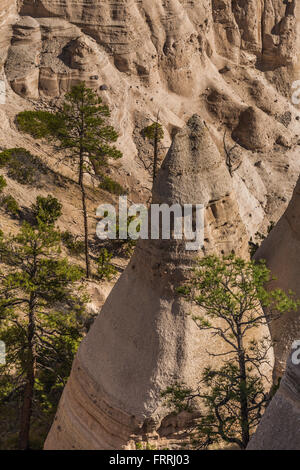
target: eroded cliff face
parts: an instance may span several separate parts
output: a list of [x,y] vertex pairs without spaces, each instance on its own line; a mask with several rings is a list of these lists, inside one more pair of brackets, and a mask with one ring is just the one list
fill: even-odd
[[[271,70],[277,66],[291,64],[295,59],[295,0],[284,2],[275,0],[243,1],[218,0],[190,1],[168,0],[163,2],[146,0],[139,2],[132,0],[122,0],[113,4],[108,1],[84,1],[76,3],[69,1],[64,2],[48,0],[33,1],[23,0],[20,10],[21,15],[27,15],[35,17],[59,17],[67,20],[76,25],[85,33],[93,37],[108,53],[113,55],[115,64],[121,71],[149,75],[158,64],[161,71],[166,64],[168,69],[174,70],[174,84],[171,76],[167,78],[174,87],[187,84],[186,75],[180,68],[188,70],[193,74],[197,73],[193,68],[193,60],[201,60],[201,55],[211,55],[214,48],[219,53],[239,62],[242,50],[252,53],[261,59],[263,66]],[[193,84],[193,77],[189,76],[190,84]],[[183,78],[184,84],[179,83]]]
[[[140,130],[160,112],[160,118],[165,130],[164,146],[169,147],[174,130],[183,126],[194,112],[204,118],[222,155],[226,158],[223,140],[226,131],[227,149],[237,143],[234,153],[238,168],[234,175],[234,184],[240,195],[238,202],[241,215],[250,237],[258,230],[264,231],[271,220],[277,221],[282,214],[290,198],[300,167],[296,154],[300,124],[296,119],[299,113],[290,103],[291,81],[297,78],[298,65],[297,32],[297,18],[300,14],[295,1],[268,0],[234,1],[225,0],[183,1],[124,0],[113,3],[106,1],[18,0],[1,4],[1,40],[4,44],[1,61],[7,86],[7,105],[1,107],[3,133],[0,137],[0,145],[7,146],[20,139],[13,123],[14,114],[24,108],[50,106],[75,84],[81,81],[96,89],[112,110],[112,122],[120,132],[119,145],[124,153],[123,162],[112,173],[131,192],[135,200],[147,200],[151,186],[149,175],[140,160],[148,161],[151,151],[140,135]],[[42,154],[38,147],[27,139],[30,149]]]

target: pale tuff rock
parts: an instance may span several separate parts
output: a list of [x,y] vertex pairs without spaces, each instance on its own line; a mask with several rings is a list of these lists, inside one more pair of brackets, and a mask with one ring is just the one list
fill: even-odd
[[72,86],[81,81],[85,81],[89,86],[94,87],[98,85],[97,79],[94,79],[101,64],[101,56],[94,41],[83,35],[79,29],[62,19],[42,19],[36,20],[30,17],[21,17],[19,21],[14,25],[12,41],[5,67],[5,72],[13,90],[17,93],[28,98],[33,98],[37,99],[41,96],[58,97],[64,92],[68,91]]
[[[244,255],[247,242],[257,231],[266,233],[270,221],[278,221],[286,209],[300,171],[298,146],[300,131],[299,109],[291,105],[291,82],[299,79],[300,7],[296,0],[201,0],[182,1],[176,0],[120,0],[113,3],[107,0],[2,0],[0,7],[0,80],[4,80],[6,88],[6,103],[0,106],[0,147],[25,147],[42,158],[50,167],[74,179],[72,170],[61,166],[57,169],[56,157],[44,143],[38,143],[17,131],[14,116],[24,109],[49,109],[74,85],[81,81],[96,90],[111,110],[111,121],[120,134],[117,145],[125,154],[115,167],[111,165],[111,176],[129,189],[129,194],[135,202],[149,200],[151,178],[140,162],[140,157],[152,158],[154,148],[142,138],[140,131],[159,115],[165,134],[162,146],[168,148],[176,131],[182,127],[195,112],[205,120],[207,126],[194,120],[189,125],[201,128],[204,151],[209,158],[201,161],[202,179],[189,175],[194,168],[193,152],[186,129],[179,133],[161,173],[168,183],[165,189],[162,181],[154,196],[158,200],[184,200],[192,195],[190,184],[207,206],[206,215],[207,219],[205,253],[235,250]],[[62,399],[59,420],[64,423],[65,438],[62,445],[71,448],[73,419],[79,421],[75,446],[130,446],[128,435],[149,417],[158,392],[149,386],[154,380],[149,371],[157,359],[158,347],[144,379],[145,390],[151,390],[153,400],[144,396],[146,411],[142,410],[132,425],[129,411],[123,413],[123,402],[114,387],[120,385],[108,382],[108,392],[103,388],[101,371],[89,370],[90,364],[83,352],[78,355],[80,371],[74,365],[72,377]],[[172,267],[181,251],[177,245],[163,254],[158,242],[149,251],[147,243],[140,244],[136,254],[141,280],[151,265],[163,260],[165,265]],[[170,334],[171,360],[163,357],[178,374],[190,374],[175,361],[175,337],[180,329],[178,342],[191,346],[186,338],[194,333],[178,313],[177,322]],[[64,223],[78,234],[79,226],[71,213],[78,214],[77,197],[55,187],[54,191],[64,205]],[[173,306],[169,293],[166,301],[153,299],[160,286],[156,285],[146,299],[157,311],[165,312],[163,327],[167,329],[167,311],[183,311]],[[105,403],[112,407],[116,429],[122,421],[121,442],[112,438],[112,426],[105,438],[104,427],[110,412]],[[10,181],[12,194],[29,206],[37,194],[27,192]],[[230,179],[225,163],[224,139],[228,150],[235,147],[231,154],[237,169]],[[178,422],[169,416],[155,435],[172,434]],[[118,285],[117,296],[123,291],[122,303],[127,306],[126,280],[131,272],[129,268]],[[87,396],[101,396],[101,407],[85,397],[85,381],[93,390]],[[73,412],[76,394],[83,394],[79,402],[87,401],[86,408],[78,405],[76,418]],[[157,321],[155,325],[155,344],[162,341],[161,324]],[[176,147],[184,156],[191,146],[189,157],[184,161],[173,151]],[[112,306],[104,309],[122,312],[113,297]],[[178,161],[179,173],[171,164],[170,155]],[[83,435],[84,423],[90,423],[92,430]],[[140,283],[136,282],[134,296],[139,299]],[[202,146],[195,138],[195,152]],[[53,439],[58,428],[51,433],[48,443]],[[89,416],[90,409],[97,417],[97,421]],[[179,184],[182,178],[188,190]],[[198,347],[205,355],[205,346]],[[127,351],[135,358],[134,350]]]
[[[299,432],[300,412],[300,365],[292,362],[293,352],[288,361],[286,370],[278,391],[268,407],[258,427],[256,432],[248,445],[247,450],[300,450],[300,436]],[[300,358],[297,352],[296,361]]]
[[[291,1],[285,5],[282,0],[250,1],[209,0],[188,2],[149,0],[124,0],[113,3],[105,1],[21,0],[1,3],[1,62],[6,66],[0,72],[7,83],[8,97],[6,107],[0,110],[3,123],[10,122],[10,133],[16,142],[24,139],[13,126],[15,104],[20,103],[20,108],[28,108],[30,99],[40,110],[49,101],[60,99],[71,87],[81,81],[97,91],[111,110],[113,124],[120,134],[118,144],[124,155],[121,165],[114,170],[112,176],[126,187],[131,189],[135,200],[147,201],[152,180],[141,161],[145,156],[146,141],[140,136],[141,127],[149,124],[159,111],[165,134],[163,148],[170,145],[173,129],[182,128],[192,114],[197,113],[204,118],[220,151],[224,154],[223,137],[226,130],[228,146],[235,145],[229,138],[237,136],[239,169],[234,176],[234,186],[240,196],[238,200],[240,213],[250,238],[258,231],[265,231],[271,220],[278,220],[285,209],[300,170],[300,162],[296,155],[296,146],[300,132],[300,122],[296,120],[298,112],[290,103],[291,83],[297,77],[299,48],[295,40],[300,12]],[[282,114],[291,114],[288,130],[280,125]],[[8,146],[7,131],[0,133],[0,146]],[[289,164],[287,175],[280,170]],[[262,166],[254,166],[262,159]],[[251,127],[251,136],[246,133]]]
[[276,0],[241,2],[225,0],[190,2],[188,6],[184,6],[177,0],[168,0],[163,6],[160,2],[145,0],[141,2],[122,0],[112,5],[107,0],[90,2],[85,0],[76,4],[68,0],[66,2],[47,0],[32,1],[24,0],[20,2],[20,15],[38,18],[64,18],[80,28],[84,33],[94,38],[113,59],[118,70],[141,76],[151,81],[157,77],[157,66],[171,90],[182,95],[195,93],[199,87],[196,65],[201,66],[206,57],[212,56],[214,48],[220,55],[224,55],[238,63],[242,52],[254,53],[265,69],[273,70],[277,67],[293,64],[296,59],[295,40],[296,28],[293,8],[284,5],[281,0]]
[[249,107],[240,114],[238,126],[234,130],[232,134],[233,139],[241,146],[249,150],[264,151],[274,147],[275,143],[280,143],[282,145],[287,147],[291,145],[292,137],[290,131],[285,128],[281,123],[274,122],[270,117],[257,108]]
[[[179,445],[184,436],[182,432],[191,416],[187,414],[172,416],[162,402],[161,392],[174,381],[180,380],[192,387],[196,385],[202,370],[211,360],[206,349],[216,350],[222,347],[218,339],[198,330],[192,319],[187,314],[194,308],[186,303],[176,294],[176,288],[186,279],[198,253],[186,251],[183,241],[173,240],[144,240],[139,242],[131,262],[112,291],[94,325],[81,345],[72,369],[71,375],[62,397],[56,417],[45,444],[45,449],[134,449],[137,441],[148,441],[159,448]],[[204,122],[195,115],[185,128],[176,135],[155,184],[153,199],[155,203],[203,203],[206,207],[206,233],[209,238],[206,242],[204,253],[230,253],[233,249],[239,254],[245,254],[247,242],[245,229],[240,218],[230,176]],[[266,333],[261,330],[258,335]]]
[[255,54],[261,62],[263,68],[272,70],[283,65],[292,64],[295,60],[297,54],[295,48],[295,21],[294,11],[296,0],[289,1],[287,6],[281,1],[268,0],[262,1],[253,0],[240,2],[227,0],[213,0],[213,16],[218,34],[217,43],[220,50],[224,53],[224,47],[227,54],[233,56],[238,60],[242,50]]
[[162,204],[166,203],[170,205],[174,203],[185,204],[204,204],[207,208],[206,213],[205,242],[204,252],[229,253],[233,250],[240,255],[247,256],[248,248],[247,234],[240,218],[239,211],[230,176],[224,161],[212,139],[206,124],[195,116],[188,121],[188,131],[185,129],[177,134],[161,169],[159,178],[154,188],[153,202]]
[[[271,282],[269,286],[271,290],[278,287],[288,292],[291,289],[296,295],[297,299],[300,299],[300,290],[299,286],[300,272],[300,220],[299,216],[300,206],[300,179],[296,187],[291,201],[285,213],[259,249],[256,254],[257,259],[261,258],[266,260],[269,268],[276,279]],[[300,316],[298,311],[285,314],[271,325],[271,334],[274,341],[275,363],[275,374],[277,378],[282,376],[290,349],[294,340],[300,339]]]
[[9,60],[6,64],[5,70],[13,90],[18,94],[32,98],[39,98],[39,54],[42,44],[42,38],[39,23],[31,17],[23,17],[13,27],[13,34],[12,41],[8,56]]
[[[300,339],[300,318],[299,311],[285,314],[279,319],[273,322],[270,327],[271,336],[274,343],[275,365],[274,373],[276,381],[283,376],[278,391],[268,407],[256,432],[248,446],[248,450],[300,450],[299,424],[300,418],[300,382],[299,347],[293,344]],[[300,254],[300,221],[299,217],[300,203],[300,179],[299,179],[291,201],[285,213],[264,242],[256,254],[256,259],[265,258],[275,278],[269,285],[269,289],[280,288],[287,292],[291,289],[296,295],[296,299],[300,298],[299,280],[300,276],[299,258]],[[293,354],[289,353],[294,345]]]

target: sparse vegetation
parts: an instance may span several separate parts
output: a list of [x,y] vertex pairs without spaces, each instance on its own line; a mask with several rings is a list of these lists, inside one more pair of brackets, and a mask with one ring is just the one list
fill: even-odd
[[69,251],[71,255],[78,256],[84,253],[85,251],[85,246],[83,241],[78,239],[78,237],[74,236],[71,232],[67,231],[66,231],[62,233],[62,241],[63,243]]
[[0,153],[0,168],[6,168],[8,177],[9,177],[15,180],[19,183],[25,185],[33,185],[38,183],[40,173],[46,173],[46,168],[45,166],[38,157],[34,156],[28,151],[23,148],[14,148],[12,149],[7,149]]
[[117,270],[111,262],[112,257],[113,259],[113,254],[109,252],[106,248],[102,248],[99,255],[98,261],[97,263],[98,267],[97,271],[99,279],[103,280],[107,280],[110,281],[117,272]]
[[260,232],[256,232],[255,236],[255,240],[254,242],[252,236],[249,242],[249,249],[251,258],[253,258],[255,254],[259,248],[262,242],[266,239],[269,234],[273,229],[275,226],[275,222],[271,221],[267,229],[267,233],[266,235]]
[[5,179],[1,174],[0,176],[0,194],[2,193],[4,189],[7,185],[7,183]]
[[43,223],[47,225],[53,225],[62,214],[62,204],[54,197],[50,195],[46,197],[37,196],[36,203],[32,205],[32,210],[34,215],[36,219],[37,224],[39,223]]
[[148,442],[136,442],[136,450],[149,450],[153,451],[156,450],[156,447]]

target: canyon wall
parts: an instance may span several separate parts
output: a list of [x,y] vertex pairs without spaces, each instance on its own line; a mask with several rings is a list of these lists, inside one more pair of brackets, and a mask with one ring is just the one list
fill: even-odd
[[[300,299],[300,290],[299,286],[300,272],[299,258],[300,256],[300,221],[299,217],[300,205],[300,180],[298,180],[292,199],[286,211],[278,223],[261,246],[254,257],[257,259],[265,259],[269,268],[270,268],[275,279],[270,282],[268,287],[271,289],[282,288],[288,293],[290,289],[295,295],[296,299]],[[276,360],[275,373],[276,377],[282,377],[291,347],[294,340],[300,339],[300,319],[299,312],[292,312],[283,315],[271,325],[272,337],[274,341],[274,347]]]

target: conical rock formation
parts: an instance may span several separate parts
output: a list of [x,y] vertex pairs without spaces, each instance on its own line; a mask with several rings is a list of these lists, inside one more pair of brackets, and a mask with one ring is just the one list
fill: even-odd
[[[273,289],[278,287],[286,291],[292,290],[298,299],[300,298],[300,288],[299,284],[300,274],[300,220],[299,216],[300,210],[300,179],[299,179],[292,198],[287,210],[256,253],[256,259],[262,258],[266,260],[269,268],[276,279],[269,283],[269,288]],[[275,366],[275,376],[282,377],[289,352],[292,344],[294,340],[300,339],[300,311],[285,314],[271,325],[271,334],[274,342]]]
[[[192,309],[176,293],[176,288],[182,283],[199,253],[185,250],[184,241],[172,240],[144,240],[139,242],[132,260],[111,293],[95,323],[79,349],[68,383],[64,391],[56,417],[45,444],[45,449],[135,449],[136,442],[146,440],[159,447],[177,445],[187,415],[172,416],[162,402],[161,392],[174,381],[183,381],[189,386],[194,387],[203,368],[208,365],[207,344],[215,350],[220,347],[218,340],[205,333],[201,334],[188,314]],[[156,203],[202,204],[206,205],[206,220],[204,253],[230,253],[233,249],[239,254],[245,254],[247,247],[247,235],[240,218],[230,176],[224,162],[211,138],[205,123],[195,115],[185,128],[177,134],[156,181],[153,198]]]

